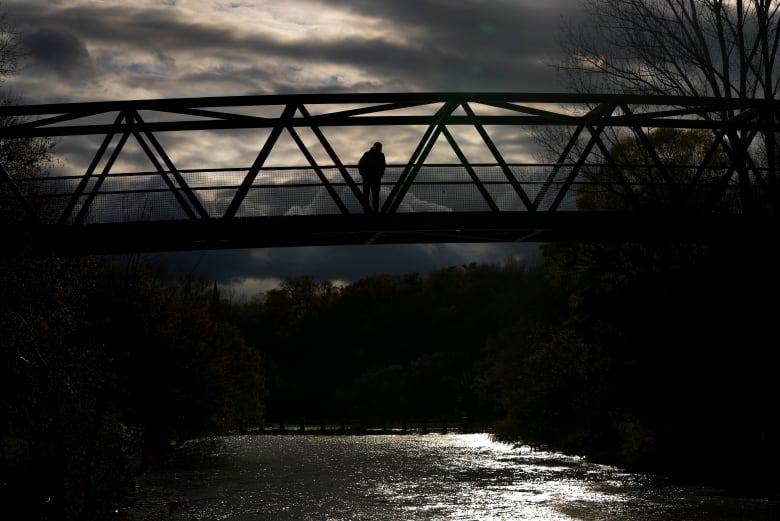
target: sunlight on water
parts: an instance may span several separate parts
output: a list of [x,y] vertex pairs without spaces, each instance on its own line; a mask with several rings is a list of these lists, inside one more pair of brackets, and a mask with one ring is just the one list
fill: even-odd
[[[691,490],[668,487],[645,476],[624,473],[615,468],[590,464],[581,458],[520,448],[494,442],[485,434],[449,435],[365,436],[237,436],[222,438],[215,453],[199,453],[196,443],[181,449],[193,453],[174,469],[145,477],[128,513],[132,520],[315,520],[319,521],[376,520],[522,520],[537,521],[654,520],[675,521],[700,517],[714,500]],[[773,506],[754,502],[734,505],[734,513],[745,514],[745,504],[753,508],[750,519],[771,519]],[[705,518],[727,521],[743,519],[720,511]]]

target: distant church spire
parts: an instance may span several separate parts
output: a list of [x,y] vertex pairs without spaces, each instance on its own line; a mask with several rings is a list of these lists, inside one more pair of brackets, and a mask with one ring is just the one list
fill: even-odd
[[215,310],[219,303],[219,294],[217,282],[215,280],[213,287],[212,293],[211,296],[210,305],[212,310]]

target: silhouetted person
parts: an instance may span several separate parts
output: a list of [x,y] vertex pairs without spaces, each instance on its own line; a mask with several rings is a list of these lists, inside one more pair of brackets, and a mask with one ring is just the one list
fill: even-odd
[[[369,150],[364,153],[359,162],[359,170],[363,183],[363,195],[367,205],[370,205],[374,212],[379,212],[379,194],[381,183],[381,179],[384,173],[386,163],[381,143],[377,142]],[[368,198],[371,193],[371,199]]]

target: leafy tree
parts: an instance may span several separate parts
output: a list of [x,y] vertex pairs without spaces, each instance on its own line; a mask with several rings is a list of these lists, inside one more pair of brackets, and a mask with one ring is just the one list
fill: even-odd
[[269,392],[269,418],[288,421],[361,420],[376,426],[418,421],[490,420],[496,413],[492,397],[473,388],[485,354],[485,341],[496,331],[519,321],[535,322],[557,312],[553,296],[542,283],[540,269],[530,269],[519,263],[509,262],[501,266],[466,265],[439,270],[424,278],[416,274],[370,276],[336,290],[305,277],[286,281],[280,287],[267,293],[264,299],[243,304],[245,312],[239,312],[242,331],[252,331],[264,340],[262,346],[265,354]]
[[394,425],[405,425],[410,417],[410,403],[411,393],[408,380],[408,372],[400,363],[375,369],[367,370],[356,377],[354,381],[356,401],[355,411],[365,424],[372,426],[388,427]]
[[588,182],[587,187],[579,191],[577,199],[577,210],[612,210],[666,212],[682,208],[689,213],[702,213],[714,211],[733,212],[738,208],[733,196],[738,195],[728,191],[721,181],[723,173],[728,167],[728,159],[723,151],[715,154],[706,161],[705,168],[699,168],[708,156],[712,140],[709,131],[659,128],[648,133],[647,138],[653,152],[665,167],[665,172],[655,163],[648,150],[634,137],[625,137],[618,140],[608,153],[615,166],[585,169],[583,176]]
[[[36,180],[44,177],[55,162],[52,152],[55,143],[49,138],[19,138],[0,140],[0,217],[6,223],[22,222],[34,218],[44,221],[51,218],[54,213],[53,203],[42,198],[34,198],[44,192],[43,187]],[[19,58],[23,55],[18,44],[18,35],[14,26],[9,23],[4,6],[0,3],[0,87],[7,76],[16,72]],[[13,117],[0,118],[0,128],[20,123],[19,118]],[[0,105],[10,105],[15,101],[4,94],[0,98]]]
[[0,4],[0,82],[9,75],[16,72],[20,55],[20,50],[18,44],[16,29],[7,19],[7,13],[4,4]]
[[109,365],[101,346],[83,335],[82,325],[86,319],[86,299],[92,289],[83,267],[62,259],[37,259],[24,262],[5,262],[0,269],[0,279],[3,289],[0,301],[0,380],[2,387],[0,435],[0,493],[7,508],[23,517],[33,519],[93,519],[98,513],[107,511],[132,472],[138,440],[133,429],[126,429],[114,406],[103,397],[110,378]]
[[236,329],[215,319],[212,313],[212,290],[205,281],[187,276],[175,277],[159,266],[144,264],[131,264],[123,268],[116,266],[102,270],[91,304],[91,330],[111,354],[112,368],[117,377],[113,393],[131,422],[144,427],[147,440],[153,447],[194,437],[215,434],[259,426],[262,422],[264,409],[264,378],[259,353],[247,345]]
[[[778,254],[767,244],[735,244],[730,247],[704,244],[584,244],[575,246],[545,245],[544,254],[550,275],[570,291],[571,317],[568,324],[581,342],[597,347],[604,357],[608,374],[591,378],[607,388],[606,398],[601,404],[610,419],[599,424],[602,440],[611,440],[612,446],[603,447],[599,455],[604,461],[620,463],[636,469],[671,474],[745,489],[752,493],[770,490],[777,485],[770,468],[778,462],[778,448],[765,441],[778,436],[767,415],[779,388],[765,339],[771,334],[771,311],[758,296],[761,290],[773,294],[779,290],[775,275]],[[765,455],[757,460],[748,453],[755,450]]]
[[[658,243],[547,244],[542,247],[548,277],[569,293],[571,316],[566,325],[574,333],[573,353],[577,345],[594,346],[602,361],[593,371],[607,391],[600,405],[606,414],[593,414],[602,443],[601,457],[633,466],[760,490],[777,487],[769,469],[779,460],[776,448],[763,441],[778,436],[761,411],[771,408],[768,398],[778,392],[762,337],[770,335],[768,310],[758,292],[777,293],[776,254],[772,245],[744,242]],[[561,38],[566,58],[559,66],[568,87],[577,92],[603,92],[774,100],[780,86],[780,75],[775,63],[780,35],[780,4],[762,0],[586,0],[587,22],[569,26]],[[616,132],[605,136],[615,167],[586,170],[587,179],[599,186],[595,193],[580,193],[579,209],[664,209],[682,197],[688,212],[735,211],[734,198],[715,184],[731,182],[722,176],[724,166],[735,161],[735,151],[721,145],[703,170],[686,166],[701,164],[715,138],[705,132],[653,129],[645,133],[678,189],[666,181],[654,165],[637,138]],[[756,198],[751,190],[740,194],[741,210],[777,213],[776,159],[778,151],[778,133],[767,130],[750,151],[762,178],[738,164],[735,173],[744,187],[747,181],[762,185],[766,199]],[[767,456],[760,462],[740,449],[750,437]],[[564,433],[589,428],[570,410]],[[743,143],[747,135],[728,131],[723,142],[732,145]],[[568,368],[569,352],[547,348],[547,352]],[[538,406],[555,402],[533,393],[509,401],[521,404],[531,396],[539,399]],[[718,119],[734,117],[733,106],[725,102]],[[627,181],[647,185],[630,193],[620,186]],[[563,141],[549,139],[550,151],[559,155]],[[685,191],[691,181],[699,182],[702,190]],[[533,374],[520,389],[534,388]],[[754,477],[735,484],[732,475]],[[578,396],[571,389],[564,403]]]
[[[22,251],[13,257],[5,250],[0,265],[0,377],[2,391],[0,406],[0,496],[7,510],[21,517],[33,519],[93,519],[100,512],[107,512],[131,473],[138,439],[133,430],[125,428],[116,409],[102,397],[109,376],[107,361],[98,344],[83,335],[82,325],[86,318],[86,301],[90,293],[94,264],[90,259],[31,258]],[[49,204],[33,204],[29,196],[41,193],[35,181],[45,175],[52,162],[51,154],[52,142],[44,139],[11,139],[0,141],[0,218],[6,223],[17,223],[36,218],[45,220],[52,214]],[[0,84],[5,75],[15,71],[19,54],[16,33],[2,9],[0,16]],[[0,125],[16,122],[4,119]],[[12,102],[5,97],[1,103]]]
[[[195,306],[181,296],[193,297],[194,288],[163,284],[161,289],[144,286],[146,279],[138,278],[134,291],[104,285],[114,282],[97,259],[72,259],[32,256],[29,251],[4,252],[0,265],[0,371],[0,497],[7,511],[27,519],[87,520],[106,517],[144,463],[143,438],[154,439],[172,429],[184,436],[259,424],[263,414],[263,382],[259,358],[233,330],[217,323],[209,316],[207,303],[199,297]],[[50,225],[58,212],[53,198],[47,198],[41,182],[54,164],[50,139],[0,139],[0,217],[6,224],[36,221]],[[0,16],[0,81],[15,69],[19,55],[15,29],[8,24],[4,12]],[[122,362],[145,357],[149,364],[133,375]],[[106,295],[134,297],[113,307],[97,303],[109,304]],[[130,304],[138,306],[134,315],[117,315],[114,311]],[[142,321],[129,328],[127,320],[138,319],[142,306],[148,306]],[[0,126],[19,123],[12,118],[0,121]],[[146,349],[151,346],[161,347],[154,357]],[[129,340],[143,337],[144,345],[133,345]],[[123,339],[116,336],[120,330],[129,334]],[[160,291],[177,289],[164,296]],[[156,384],[144,389],[143,382]]]
[[[545,244],[542,248],[549,279],[570,292],[571,314],[567,324],[582,345],[595,346],[603,358],[589,378],[607,389],[589,419],[568,411],[566,424],[546,434],[566,448],[566,433],[597,433],[598,443],[589,447],[593,455],[637,469],[654,471],[764,490],[771,481],[768,466],[751,458],[740,449],[746,438],[768,439],[777,434],[765,421],[756,421],[770,405],[767,398],[777,392],[761,337],[770,334],[768,310],[757,296],[756,287],[776,293],[776,253],[770,244],[708,242],[684,243],[660,242],[648,243],[597,243]],[[649,134],[659,152],[671,161],[683,161],[688,156],[702,153],[696,133],[662,130]],[[580,195],[580,208],[625,208],[631,204],[623,192]],[[653,169],[644,167],[638,172],[650,181],[650,188],[633,193],[644,207],[665,207],[670,193],[655,188]],[[642,149],[632,140],[624,140],[611,150],[612,156],[630,162]],[[689,198],[691,212],[713,202],[710,198]],[[543,407],[555,403],[542,393],[530,393]],[[591,174],[597,182],[616,174],[608,169]],[[559,397],[562,403],[580,397],[562,382],[561,387],[572,394]],[[761,441],[770,461],[777,461],[777,450]],[[564,368],[568,365],[568,353],[551,351]],[[756,477],[736,484],[730,477],[736,474]],[[513,403],[526,404],[529,394],[518,396]],[[533,376],[519,388],[533,387]],[[637,175],[630,167],[625,175]],[[682,176],[695,174],[681,169]]]
[[531,445],[546,445],[575,454],[596,455],[614,441],[604,439],[609,436],[610,413],[614,399],[609,394],[612,366],[610,358],[597,345],[584,343],[573,331],[562,326],[526,328],[516,324],[492,337],[487,348],[492,354],[490,367],[482,384],[491,386],[501,402],[506,416],[496,424],[495,436],[502,440],[518,440]]

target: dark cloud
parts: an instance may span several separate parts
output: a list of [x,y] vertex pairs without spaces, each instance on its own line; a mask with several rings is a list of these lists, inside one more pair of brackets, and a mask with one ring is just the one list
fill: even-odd
[[[462,0],[458,2],[435,0],[395,0],[391,2],[379,2],[367,0],[329,0],[323,4],[340,5],[354,12],[376,16],[402,31],[413,34],[418,45],[425,49],[455,51],[459,53],[479,55],[486,59],[496,56],[534,55],[550,49],[549,37],[561,13],[559,8],[552,8],[548,3],[494,0],[489,2],[478,0]],[[572,2],[563,2],[572,5],[577,5]]]
[[513,243],[509,244],[492,244],[368,245],[321,247],[279,248],[274,249],[173,253],[154,256],[158,260],[196,271],[211,279],[226,284],[245,278],[282,278],[309,275],[325,280],[339,280],[351,282],[376,273],[400,274],[416,272],[424,275],[439,268],[464,265],[474,262],[488,264],[500,264],[512,259],[533,264],[539,261],[538,245],[529,243]]
[[52,71],[62,78],[70,80],[86,81],[86,76],[93,71],[90,55],[84,42],[73,34],[63,29],[46,27],[27,30],[22,33],[20,44],[26,56],[35,68]]
[[[385,84],[409,90],[558,90],[553,70],[544,63],[556,53],[555,34],[562,15],[578,4],[572,0],[540,3],[509,1],[484,2],[480,1],[446,2],[434,0],[406,0],[387,2],[352,0],[330,0],[322,3],[322,9],[338,8],[378,19],[387,33],[380,37],[363,37],[356,33],[337,39],[314,36],[309,40],[283,40],[255,26],[240,30],[182,16],[177,8],[139,8],[122,3],[73,7],[40,13],[33,8],[14,5],[13,15],[28,24],[56,24],[95,43],[167,58],[169,68],[176,53],[198,54],[238,65],[231,76],[239,83],[254,79],[250,74],[257,69],[254,63],[261,62],[276,75],[263,84],[265,89],[306,90],[305,85],[284,81],[283,67],[296,64],[303,68],[325,63],[364,70],[365,80],[357,79],[351,84],[333,83],[332,90],[353,89],[357,85],[382,90]],[[213,80],[222,83],[227,75],[214,73]],[[130,67],[127,72],[138,74],[148,71]]]

